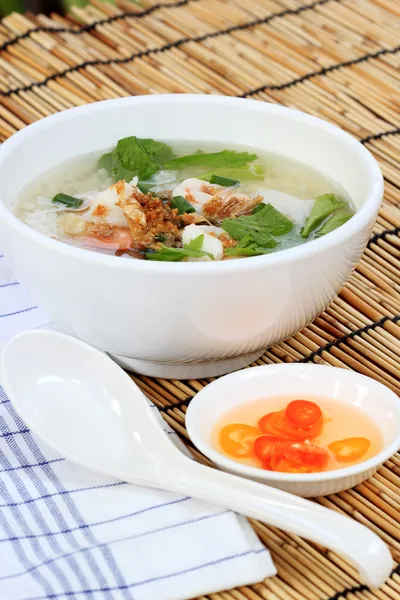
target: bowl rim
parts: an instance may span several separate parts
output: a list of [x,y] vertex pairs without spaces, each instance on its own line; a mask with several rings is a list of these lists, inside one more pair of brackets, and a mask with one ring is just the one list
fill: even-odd
[[[399,450],[400,446],[400,420],[397,424],[397,435],[394,441],[385,447],[377,454],[366,460],[354,465],[335,470],[316,473],[298,474],[276,472],[241,464],[229,458],[215,449],[193,432],[194,413],[201,410],[198,403],[202,401],[200,394],[211,386],[217,387],[225,385],[220,383],[227,378],[238,379],[248,376],[249,372],[274,369],[278,371],[297,371],[323,369],[328,373],[335,373],[343,378],[360,380],[370,386],[374,385],[390,398],[393,408],[397,410],[400,417],[400,405],[398,396],[390,389],[378,381],[360,373],[338,367],[305,363],[298,364],[294,363],[279,363],[253,367],[228,374],[210,383],[198,393],[189,404],[185,417],[185,426],[190,439],[196,448],[216,464],[231,472],[248,477],[260,480],[279,482],[308,484],[338,480],[360,474],[378,467]],[[282,394],[286,393],[282,389]]]
[[189,104],[201,102],[208,105],[247,106],[249,110],[259,110],[278,115],[285,115],[326,131],[334,137],[340,138],[360,156],[369,169],[371,176],[371,186],[363,204],[353,217],[339,228],[322,237],[305,244],[266,255],[250,257],[244,261],[165,262],[133,260],[122,260],[118,257],[88,250],[48,237],[20,220],[5,204],[0,189],[0,220],[24,236],[53,252],[95,264],[101,264],[124,270],[144,270],[150,273],[184,275],[189,272],[199,275],[207,275],[214,272],[221,273],[246,270],[255,270],[265,266],[272,267],[290,262],[298,262],[340,245],[364,229],[376,215],[379,209],[383,195],[383,177],[377,162],[370,152],[355,138],[337,126],[301,111],[279,105],[251,99],[245,99],[220,95],[186,94],[156,94],[145,96],[139,96],[106,100],[72,108],[44,118],[29,125],[15,134],[0,146],[0,174],[3,160],[23,143],[25,137],[39,134],[44,129],[78,115],[115,109],[124,104],[135,106],[142,103],[155,104],[159,103],[166,104],[182,103]]

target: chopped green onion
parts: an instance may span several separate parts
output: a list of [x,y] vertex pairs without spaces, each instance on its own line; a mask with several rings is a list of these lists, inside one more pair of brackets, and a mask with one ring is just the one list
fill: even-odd
[[166,236],[163,234],[161,233],[155,236],[155,240],[159,242],[165,242],[166,240]]
[[84,200],[62,193],[58,193],[53,197],[52,202],[59,203],[63,204],[69,207],[73,207],[77,208],[83,205]]
[[233,179],[213,174],[210,178],[210,183],[213,184],[217,184],[226,187],[236,186],[240,185],[240,181],[238,180]]
[[150,190],[155,184],[148,184],[138,182],[137,187],[143,194],[148,194]]
[[178,214],[191,213],[195,212],[195,210],[191,204],[190,204],[183,196],[179,195],[174,197],[171,200],[171,207],[174,208],[178,209]]

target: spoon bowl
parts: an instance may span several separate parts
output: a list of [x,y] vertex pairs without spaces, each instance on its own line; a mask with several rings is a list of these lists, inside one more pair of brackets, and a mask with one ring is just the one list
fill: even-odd
[[[4,349],[2,365],[2,379],[6,390],[16,409],[34,433],[62,456],[91,470],[117,479],[129,481],[134,472],[135,483],[150,485],[158,470],[156,457],[170,451],[175,455],[175,448],[164,434],[149,403],[138,387],[125,372],[104,354],[73,338],[56,332],[30,332],[18,336]],[[21,365],[24,365],[24,374],[21,378]]]
[[376,588],[385,582],[392,568],[392,559],[388,548],[376,534],[350,518],[280,490],[202,465],[190,459],[176,447],[162,429],[153,408],[140,390],[127,374],[103,353],[76,339],[60,333],[48,331],[36,331],[20,334],[7,343],[1,356],[0,375],[5,390],[18,413],[34,433],[62,456],[95,472],[131,483],[169,490],[214,503],[298,535],[345,555],[358,568],[365,583]]

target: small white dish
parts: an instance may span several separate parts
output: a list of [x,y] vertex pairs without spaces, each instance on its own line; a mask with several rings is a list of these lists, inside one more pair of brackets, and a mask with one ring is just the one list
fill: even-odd
[[[383,462],[392,456],[400,447],[400,399],[389,389],[372,379],[352,371],[333,367],[311,364],[281,364],[261,366],[247,369],[227,375],[213,382],[197,394],[191,402],[186,415],[186,427],[191,440],[199,450],[223,470],[261,482],[304,497],[314,497],[336,493],[354,486],[371,477]],[[213,428],[218,420],[232,408],[258,399],[279,396],[288,396],[293,395],[306,398],[318,396],[350,404],[365,411],[379,427],[383,441],[383,450],[369,459],[358,464],[338,470],[311,474],[297,474],[274,472],[244,465],[230,459],[213,448],[211,441]]]

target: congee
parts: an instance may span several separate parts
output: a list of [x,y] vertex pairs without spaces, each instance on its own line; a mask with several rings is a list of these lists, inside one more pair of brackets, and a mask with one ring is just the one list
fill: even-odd
[[157,261],[216,261],[264,255],[306,243],[328,234],[349,220],[354,215],[354,208],[345,190],[324,174],[302,163],[281,155],[247,147],[227,148],[202,142],[169,143],[132,136],[119,140],[114,148],[78,157],[47,172],[23,190],[16,202],[15,210],[20,219],[37,230],[55,239],[89,250],[137,259]]

